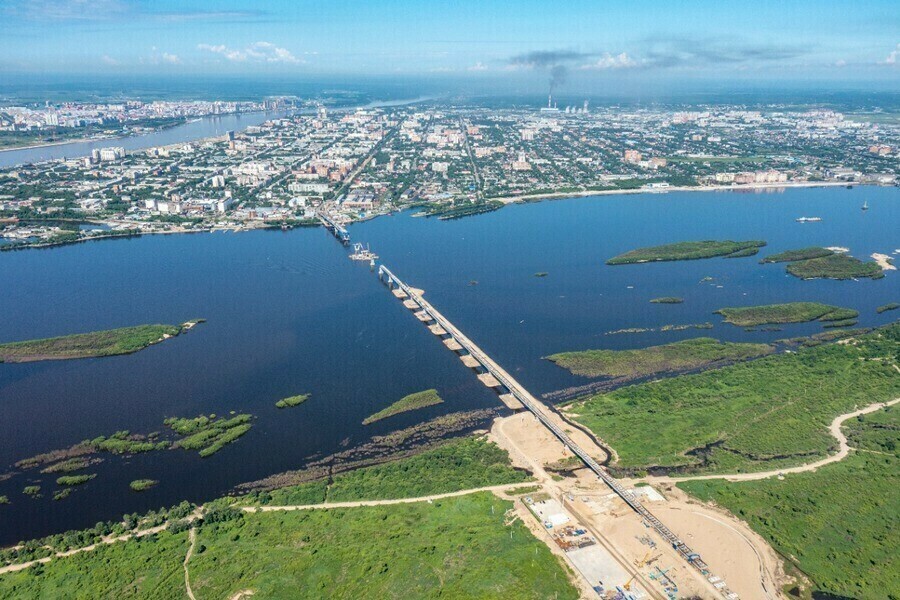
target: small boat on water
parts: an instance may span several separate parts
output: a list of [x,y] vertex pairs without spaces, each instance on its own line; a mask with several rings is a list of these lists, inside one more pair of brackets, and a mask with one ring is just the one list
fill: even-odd
[[868,210],[869,207],[868,206],[867,200],[863,203],[862,210],[864,211]]
[[822,221],[822,217],[807,217],[803,216],[805,217],[800,217],[796,219],[796,222],[802,223],[813,222],[818,222]]

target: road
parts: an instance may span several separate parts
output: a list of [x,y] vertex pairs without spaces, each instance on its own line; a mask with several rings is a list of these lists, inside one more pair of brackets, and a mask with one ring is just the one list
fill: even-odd
[[379,500],[366,500],[339,502],[327,502],[315,504],[273,506],[273,505],[242,507],[243,511],[252,513],[261,512],[307,510],[367,507],[425,502],[429,502],[442,499],[467,495],[480,492],[502,492],[520,487],[534,485],[534,483],[526,481],[512,484],[489,486],[460,490],[452,492],[415,497]]
[[723,479],[730,481],[748,481],[765,479],[775,476],[813,471],[819,468],[842,460],[847,457],[852,448],[848,445],[848,441],[841,428],[844,422],[855,417],[874,412],[886,407],[892,406],[900,402],[900,398],[885,402],[875,403],[858,410],[838,416],[830,423],[829,432],[840,443],[838,452],[821,460],[796,467],[786,468],[754,473],[722,474],[703,475],[679,477],[653,476],[638,479],[634,481],[644,481],[651,484],[664,483],[676,483],[685,481]]

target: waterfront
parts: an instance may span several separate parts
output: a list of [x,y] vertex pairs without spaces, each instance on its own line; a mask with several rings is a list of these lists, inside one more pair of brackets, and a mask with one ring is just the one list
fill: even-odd
[[281,113],[255,112],[202,117],[176,126],[149,133],[129,136],[96,140],[76,141],[0,151],[0,168],[13,166],[22,164],[89,156],[92,150],[112,146],[124,147],[127,152],[159,146],[190,142],[205,138],[221,136],[231,130],[240,131],[249,126],[257,125]]
[[[178,323],[194,318],[208,319],[193,332],[131,356],[0,367],[0,472],[17,459],[123,429],[146,433],[161,430],[163,418],[234,410],[258,415],[251,432],[210,459],[175,450],[107,461],[95,469],[97,479],[64,500],[53,502],[48,484],[44,499],[31,500],[20,493],[27,481],[18,475],[0,485],[13,504],[0,507],[2,544],[184,500],[201,501],[220,495],[236,484],[302,466],[308,460],[365,442],[371,437],[457,410],[501,406],[497,400],[380,285],[368,266],[348,261],[345,250],[322,229],[158,236],[0,254],[0,279],[11,284],[0,302],[2,342],[153,322]],[[786,325],[781,332],[750,332],[724,323],[712,311],[722,307],[809,299],[857,309],[864,327],[893,321],[895,314],[876,314],[874,308],[900,298],[896,271],[877,281],[801,281],[784,273],[784,264],[758,265],[764,255],[813,245],[846,246],[860,259],[897,249],[900,196],[895,188],[801,189],[777,193],[682,193],[611,196],[510,206],[494,213],[455,221],[412,218],[414,210],[349,226],[354,241],[366,242],[401,279],[427,292],[424,296],[536,396],[587,382],[541,359],[557,351],[640,347],[703,335],[737,341],[766,341],[822,331],[821,324]],[[609,267],[604,260],[639,246],[694,239],[763,239],[769,244],[755,257]],[[405,395],[429,388],[437,388],[446,403],[362,427],[361,420]],[[603,335],[613,330],[710,321],[714,329]],[[147,477],[161,480],[160,486],[141,494],[127,493],[128,481]],[[279,398],[311,392],[304,405],[278,412],[273,405]],[[684,305],[649,304],[658,296],[683,296]],[[793,220],[802,215],[822,216],[822,223],[800,224]]]

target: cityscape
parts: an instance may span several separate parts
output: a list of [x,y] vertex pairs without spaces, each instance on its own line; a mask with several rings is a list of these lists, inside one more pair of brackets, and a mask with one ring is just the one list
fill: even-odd
[[0,0],[0,599],[324,599],[873,600],[900,598],[900,68],[897,8],[885,0],[716,3],[548,3],[312,2]]
[[[284,113],[238,132],[229,130],[224,136],[128,152],[117,146],[94,148],[89,156],[12,167],[0,170],[0,215],[4,220],[1,250],[66,243],[100,237],[201,230],[316,225],[321,211],[345,224],[416,206],[426,215],[448,220],[491,211],[532,198],[680,190],[758,189],[813,185],[893,185],[898,181],[900,126],[873,122],[831,110],[797,110],[789,105],[762,111],[722,105],[694,111],[657,109],[625,110],[615,107],[589,108],[587,100],[581,108],[510,110],[416,104],[399,108],[330,111],[323,105],[311,105],[301,114]],[[282,98],[246,105],[220,103],[153,104],[143,107],[163,115],[199,115],[288,106]],[[52,217],[93,222],[99,227],[67,229],[64,224],[36,225],[32,219]],[[92,106],[98,122],[122,117]],[[62,113],[29,111],[31,118],[58,119]],[[88,112],[73,105],[67,115]]]

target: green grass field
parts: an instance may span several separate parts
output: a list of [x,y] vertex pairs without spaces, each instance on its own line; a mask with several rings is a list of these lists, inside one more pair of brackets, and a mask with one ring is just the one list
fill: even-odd
[[132,353],[143,349],[169,336],[175,336],[182,332],[181,326],[163,325],[141,325],[110,330],[59,337],[0,344],[0,362],[24,362],[110,356]]
[[243,504],[267,504],[276,505],[320,503],[326,501],[346,501],[366,499],[389,499],[445,493],[460,490],[530,481],[527,472],[511,468],[505,451],[481,438],[466,437],[449,441],[435,448],[405,459],[338,474],[329,481],[316,481],[260,493],[252,493],[238,499]]
[[843,461],[807,473],[787,475],[782,482],[775,478],[752,482],[696,481],[680,483],[679,487],[701,499],[715,501],[746,521],[781,553],[813,579],[814,589],[850,598],[900,598],[900,559],[896,549],[900,546],[900,457],[897,453],[900,442],[900,410],[895,408],[867,415],[845,425],[851,445],[873,451],[853,453]]
[[895,369],[900,351],[900,324],[893,324],[845,344],[824,344],[693,375],[630,386],[574,402],[569,409],[575,418],[616,449],[620,460],[612,467],[627,471],[641,471],[653,466],[669,472],[741,472],[758,471],[805,463],[828,454],[837,445],[826,429],[834,417],[859,407],[900,397],[900,376]]
[[807,322],[816,320],[823,321],[837,321],[858,318],[858,311],[814,302],[792,302],[788,303],[742,307],[729,307],[721,309],[715,312],[724,316],[724,321],[737,326],[748,327],[766,324],[781,324]]
[[592,350],[554,354],[547,359],[577,375],[588,377],[603,377],[632,379],[665,373],[671,373],[709,367],[728,362],[751,359],[773,352],[774,347],[764,344],[720,342],[712,338],[696,338],[663,345],[631,350]]
[[367,425],[388,418],[397,414],[443,403],[443,400],[435,389],[430,389],[408,395],[404,397],[382,410],[366,418],[362,424]]
[[198,597],[227,598],[240,590],[253,589],[260,598],[550,598],[578,598],[557,559],[519,522],[511,526],[505,525],[505,512],[512,504],[485,493],[409,505],[288,513],[267,513],[202,528],[197,542],[205,548],[191,564],[193,588]]
[[731,257],[748,256],[756,254],[759,248],[767,244],[763,241],[742,241],[744,242],[707,240],[705,241],[682,242],[638,249],[630,251],[612,258],[606,261],[606,265],[617,265],[664,261],[692,260],[716,257]]
[[[198,598],[229,598],[243,590],[253,590],[259,598],[578,598],[561,561],[521,523],[505,513],[513,505],[487,492],[427,502],[389,506],[242,514],[224,507],[230,504],[305,504],[333,500],[409,497],[528,480],[527,474],[510,468],[506,452],[480,438],[462,438],[408,459],[338,475],[330,483],[320,482],[211,502],[204,522],[198,529],[196,551],[189,565],[193,590]],[[145,538],[102,547],[20,572],[0,576],[0,598],[40,598],[107,599],[130,598],[164,599],[185,597],[182,564],[190,543],[183,526]]]

